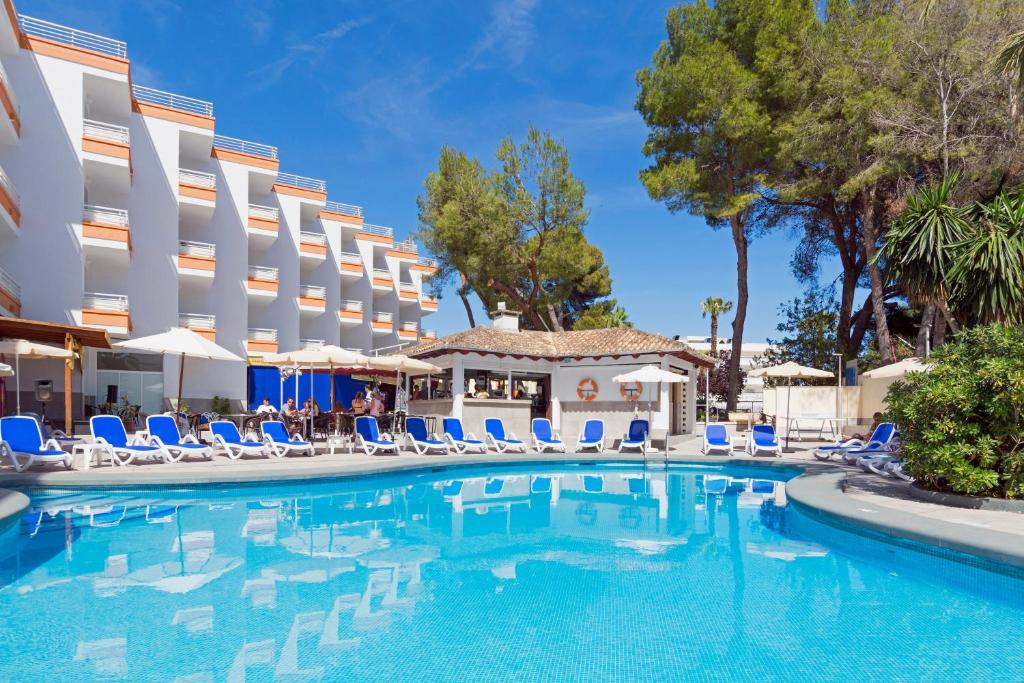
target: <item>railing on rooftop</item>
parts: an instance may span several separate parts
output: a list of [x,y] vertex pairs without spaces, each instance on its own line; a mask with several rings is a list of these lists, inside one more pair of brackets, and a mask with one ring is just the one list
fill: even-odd
[[212,189],[216,189],[216,175],[211,173],[204,172],[181,168],[179,168],[179,182],[191,185]]
[[84,49],[102,53],[122,59],[127,57],[127,44],[122,41],[68,27],[44,20],[24,15],[18,15],[18,21],[20,29],[27,34],[67,44]]
[[0,166],[0,186],[2,186],[9,196],[14,202],[16,206],[20,204],[18,194],[12,183],[4,170]]
[[360,206],[328,200],[326,200],[325,210],[352,216],[363,217],[363,208]]
[[319,348],[325,345],[326,340],[322,339],[299,339],[300,348],[305,349],[312,349]]
[[326,289],[324,286],[308,285],[301,285],[299,288],[299,296],[306,297],[324,299],[326,298]]
[[362,229],[367,232],[388,237],[393,237],[393,228],[385,226],[381,226],[372,224],[364,224]]
[[0,267],[0,289],[5,291],[16,299],[20,300],[21,290],[17,282],[4,270]]
[[256,266],[249,266],[248,271],[249,278],[271,281],[277,281],[279,276],[279,272],[277,268]]
[[326,245],[326,234],[312,232],[300,231],[300,242],[305,243],[321,245]]
[[15,92],[11,86],[8,76],[5,69],[1,63],[0,65],[0,80],[8,96],[16,111],[20,111]]
[[416,286],[413,282],[403,281],[399,281],[399,288],[403,290],[409,290],[416,291]]
[[262,328],[248,328],[247,333],[247,339],[250,341],[255,341],[276,342],[278,338],[278,332],[276,329]]
[[277,221],[279,218],[279,208],[255,204],[248,204],[248,215],[253,217]]
[[83,296],[82,307],[86,309],[105,310],[121,312],[128,312],[129,308],[128,296],[124,295],[101,293],[94,293],[86,292]]
[[277,147],[221,135],[214,135],[213,147],[277,160],[278,156],[278,152]]
[[389,312],[385,312],[377,312],[373,314],[373,320],[377,322],[382,322],[391,323],[393,320],[393,314]]
[[390,280],[392,276],[390,271],[386,269],[382,269],[374,268],[373,271],[373,276],[376,277],[385,278]]
[[350,263],[362,264],[362,258],[359,253],[349,252],[343,252],[339,255],[339,259],[341,262]]
[[405,321],[400,324],[402,331],[412,331],[414,332],[418,331],[418,323],[414,321]]
[[83,221],[94,222],[123,227],[129,226],[127,210],[115,208],[92,205],[86,204],[83,209]]
[[179,255],[192,256],[211,258],[215,258],[216,254],[216,245],[209,243],[190,241],[179,241],[179,247],[178,251]]
[[418,253],[418,247],[414,240],[410,238],[408,238],[395,245],[393,249],[397,250],[410,253]]
[[130,144],[130,136],[129,129],[125,126],[88,119],[83,119],[83,135],[122,144]]
[[363,348],[359,347],[344,347],[343,346],[344,350],[355,352],[358,353],[362,353],[364,352]]
[[213,117],[213,104],[210,102],[155,89],[150,87],[132,84],[132,94],[135,99],[191,113]]
[[289,173],[278,172],[277,183],[299,188],[311,190],[319,192],[326,192],[326,181],[297,175]]
[[216,316],[206,314],[184,313],[179,313],[179,327],[202,329],[216,329]]
[[439,264],[437,260],[433,258],[421,256],[416,260],[419,265],[437,268]]
[[363,310],[363,302],[359,300],[341,300],[341,310],[344,310],[360,312]]
[[422,337],[437,338],[436,330],[432,329],[425,329],[420,332],[420,336]]

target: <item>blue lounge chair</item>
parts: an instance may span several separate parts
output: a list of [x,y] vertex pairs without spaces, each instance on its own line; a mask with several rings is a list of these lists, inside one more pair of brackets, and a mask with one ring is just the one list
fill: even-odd
[[375,455],[379,452],[387,452],[398,455],[398,446],[394,442],[382,438],[379,429],[376,418],[372,416],[358,416],[355,421],[356,433],[356,445],[368,455]]
[[[862,449],[861,455],[871,452],[882,451],[888,452],[892,441],[896,434],[895,425],[889,422],[884,422],[878,424],[866,443],[859,439],[852,439],[841,441],[829,446],[825,446],[815,449],[814,454],[817,459],[825,461],[837,454],[845,458],[846,453],[852,450]],[[856,457],[846,461],[851,464],[856,461]]]
[[490,446],[500,453],[514,450],[526,453],[526,443],[518,439],[515,434],[506,431],[503,422],[500,418],[495,418],[486,418],[484,423],[485,429],[485,442]]
[[649,422],[645,419],[633,419],[630,423],[627,432],[620,442],[618,452],[622,453],[624,449],[636,449],[645,452],[650,449],[649,430]]
[[61,462],[67,470],[72,468],[72,457],[63,450],[55,439],[44,440],[39,424],[34,418],[25,416],[0,417],[0,450],[10,458],[16,472],[23,472],[37,462]]
[[551,422],[546,418],[533,418],[531,425],[531,430],[535,448],[539,452],[543,453],[547,450],[565,452],[565,446],[561,439],[559,434],[552,429]]
[[135,434],[130,440],[120,416],[110,415],[95,415],[90,418],[90,426],[94,444],[93,448],[109,455],[113,463],[122,466],[129,464],[136,458],[162,459],[166,464],[178,461],[181,457],[180,453],[176,456],[167,449],[160,446],[146,444],[144,439]]
[[269,452],[276,457],[282,458],[293,452],[304,453],[310,457],[315,455],[315,449],[312,443],[303,440],[297,435],[289,436],[285,424],[277,420],[266,420],[260,423],[261,434]]
[[603,492],[604,486],[604,477],[601,475],[584,475],[583,478],[584,491],[591,493],[599,493]]
[[152,415],[147,417],[146,422],[150,445],[162,447],[172,452],[177,452],[180,458],[186,455],[199,455],[208,460],[213,458],[213,450],[209,446],[199,443],[194,435],[189,434],[182,438],[179,432],[176,418],[171,415]]
[[704,476],[704,490],[706,494],[722,496],[728,492],[731,481],[730,477],[718,476]]
[[216,420],[208,423],[213,437],[213,446],[215,451],[222,451],[231,459],[238,459],[245,455],[269,456],[267,445],[259,441],[244,440],[234,422],[227,420]]
[[464,483],[463,480],[451,480],[443,483],[442,494],[443,497],[454,497],[460,495],[462,491]]
[[67,435],[65,432],[59,429],[50,429],[45,422],[42,416],[36,413],[28,412],[23,412],[19,415],[31,417],[38,422],[44,441],[52,439],[56,440],[63,447],[69,445],[75,445],[82,442],[82,438]]
[[577,451],[593,448],[599,453],[603,452],[605,446],[604,439],[605,433],[603,420],[599,419],[588,419],[584,424],[579,436],[576,447]]
[[782,444],[778,438],[773,426],[769,424],[757,424],[752,427],[751,435],[747,443],[748,452],[754,457],[760,452],[764,452],[774,454],[781,457],[782,451]]
[[444,441],[437,439],[436,436],[427,432],[426,422],[424,418],[420,416],[408,416],[405,423],[405,427],[408,439],[414,451],[420,455],[425,455],[432,451],[448,454],[450,453],[449,445]]
[[532,478],[531,487],[531,492],[535,494],[550,493],[552,488],[552,479],[548,476],[537,476]]
[[443,421],[444,437],[454,451],[459,454],[465,453],[471,450],[486,454],[486,444],[482,441],[476,438],[474,434],[465,432],[460,418],[452,417],[445,417]]
[[703,453],[706,455],[714,451],[723,452],[727,454],[731,454],[733,449],[733,444],[731,438],[725,425],[720,423],[710,423],[705,426]]
[[484,490],[484,495],[491,496],[496,496],[501,494],[505,480],[502,478],[490,478],[486,480]]

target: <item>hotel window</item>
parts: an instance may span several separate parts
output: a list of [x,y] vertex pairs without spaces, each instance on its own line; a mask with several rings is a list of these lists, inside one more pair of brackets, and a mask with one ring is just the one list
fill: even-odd
[[109,402],[117,404],[124,397],[131,404],[140,406],[143,414],[156,414],[164,411],[163,384],[163,360],[161,355],[99,352],[97,358],[96,406]]

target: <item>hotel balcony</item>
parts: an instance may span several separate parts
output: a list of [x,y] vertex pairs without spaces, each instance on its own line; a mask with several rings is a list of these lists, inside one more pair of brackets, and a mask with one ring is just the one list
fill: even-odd
[[372,285],[373,289],[377,291],[392,291],[394,287],[392,275],[389,270],[376,268],[373,270]]
[[258,169],[262,169],[276,173],[279,167],[278,152],[276,147],[221,135],[214,135],[211,157],[223,161],[244,164]]
[[420,308],[423,313],[429,313],[436,312],[438,308],[438,302],[436,298],[426,294],[422,294],[420,297]]
[[102,329],[113,335],[129,335],[132,330],[128,297],[124,295],[86,292],[83,297],[82,308],[78,312],[77,323],[84,326]]
[[393,315],[388,312],[378,312],[373,314],[371,327],[373,334],[391,334],[394,330]]
[[406,321],[401,323],[398,332],[398,337],[404,341],[415,341],[418,337],[418,323],[414,321]]
[[279,208],[253,204],[248,205],[248,233],[250,241],[264,247],[268,246],[277,239],[279,223]]
[[22,36],[21,47],[35,53],[58,58],[116,74],[126,85],[129,71],[129,63],[127,57],[127,46],[125,42],[23,15],[18,15],[18,21]]
[[207,243],[190,241],[180,241],[178,250],[177,263],[177,268],[180,280],[202,284],[208,284],[212,282],[215,276],[216,256],[216,245]]
[[435,274],[439,269],[438,263],[435,259],[423,256],[419,256],[414,264],[410,268],[411,271],[416,271],[431,275]]
[[211,341],[216,342],[216,317],[213,315],[188,313],[179,313],[179,327],[185,328],[193,331]]
[[130,133],[126,126],[88,119],[84,119],[83,123],[82,154],[83,171],[89,181],[100,182],[118,192],[125,193],[130,189],[131,177]]
[[347,225],[348,227],[360,228],[364,225],[363,214],[363,208],[360,206],[328,200],[318,216],[323,220],[334,221]]
[[0,316],[15,317],[20,317],[21,311],[21,295],[20,286],[7,272],[0,268]]
[[415,284],[410,282],[400,281],[398,291],[399,300],[403,303],[411,303],[416,304],[419,300],[419,293]]
[[391,248],[393,244],[393,229],[389,227],[370,224],[364,224],[362,228],[354,237],[358,240],[371,242],[378,246],[386,248]]
[[312,265],[318,265],[326,260],[327,252],[327,238],[324,233],[300,231],[299,255],[302,263]]
[[301,315],[318,315],[324,313],[326,309],[326,288],[322,286],[304,285],[299,287],[298,305]]
[[402,242],[396,244],[386,252],[386,256],[395,258],[401,261],[405,261],[415,263],[418,259],[418,248],[415,242],[411,239],[407,239]]
[[157,118],[205,130],[209,142],[214,126],[213,104],[210,102],[138,85],[132,85],[132,110],[144,116]]
[[279,194],[291,196],[310,201],[317,204],[326,205],[326,181],[288,173],[278,173],[277,178],[271,190]]
[[180,209],[204,222],[208,221],[212,215],[215,208],[216,196],[216,174],[181,168],[178,174],[178,188],[177,195]]
[[0,114],[0,144],[13,144],[17,141],[20,134],[20,117],[18,104],[5,69],[0,63],[0,104],[3,108],[6,115]]
[[323,347],[326,343],[326,340],[322,339],[300,339],[299,342],[300,349],[315,349]]
[[246,287],[250,300],[271,300],[277,297],[279,276],[277,268],[250,266],[248,270],[248,275]]
[[248,354],[252,356],[260,356],[268,354],[277,353],[278,347],[278,331],[275,329],[253,328],[249,328],[247,334],[247,339],[246,346]]
[[343,277],[358,278],[362,277],[364,273],[364,265],[362,256],[358,253],[346,252],[341,252],[339,260],[339,269],[340,273]]
[[97,258],[109,263],[126,264],[130,261],[131,243],[128,214],[127,210],[86,204],[83,211],[81,238],[83,249],[90,257]]
[[421,331],[419,340],[422,342],[427,342],[436,340],[437,334],[435,330],[431,329],[425,329]]
[[16,236],[19,232],[20,220],[20,199],[12,183],[4,170],[0,168],[0,213],[0,223],[12,236]]
[[342,300],[339,312],[339,320],[342,325],[357,325],[362,323],[364,319],[364,311],[362,301],[356,300]]

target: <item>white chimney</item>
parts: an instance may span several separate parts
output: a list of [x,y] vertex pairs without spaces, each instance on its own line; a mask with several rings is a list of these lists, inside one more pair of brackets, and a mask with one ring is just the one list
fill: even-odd
[[512,331],[519,331],[519,324],[520,312],[507,309],[505,302],[498,302],[497,306],[497,310],[490,312],[493,319],[493,326],[497,329]]

